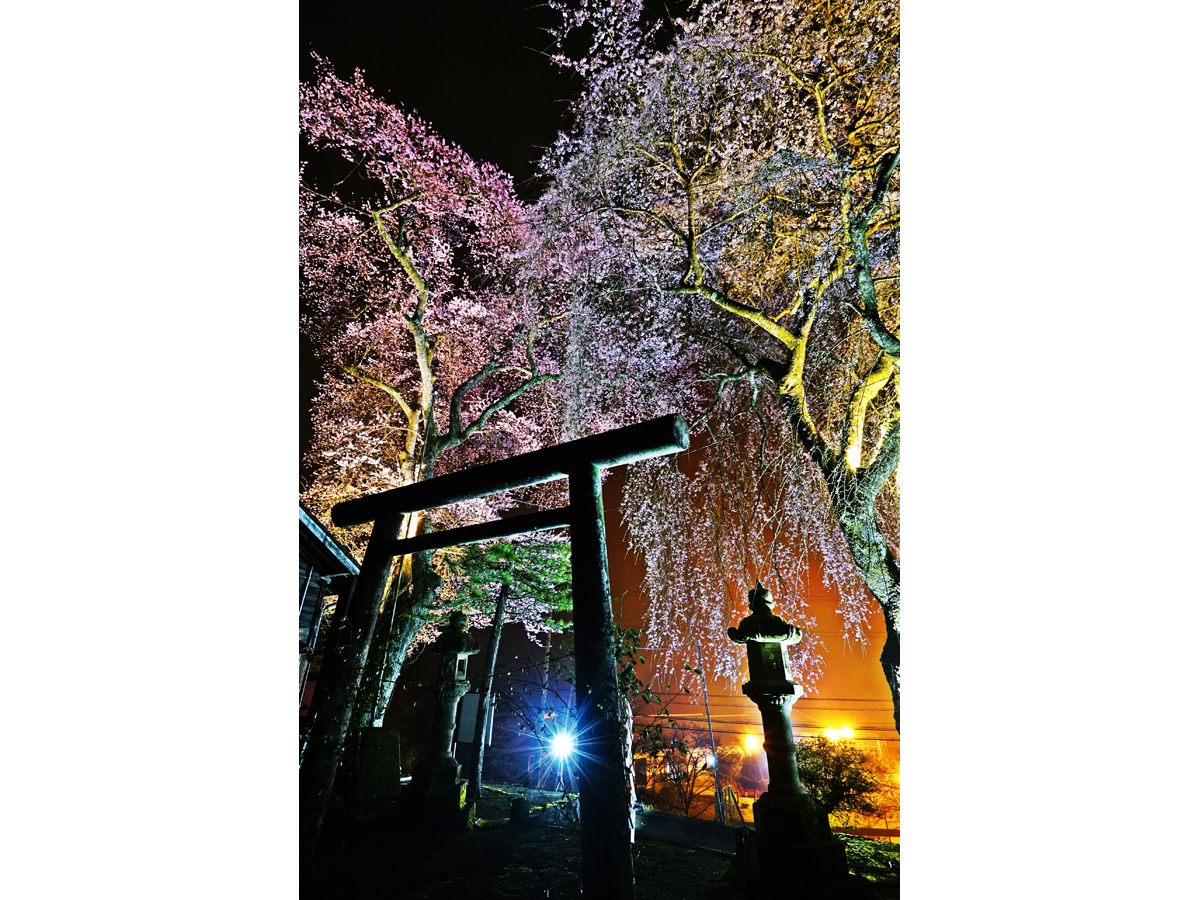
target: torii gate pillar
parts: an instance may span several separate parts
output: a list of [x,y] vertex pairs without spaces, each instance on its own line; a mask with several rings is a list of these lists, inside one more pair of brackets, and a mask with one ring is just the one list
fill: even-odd
[[582,750],[579,784],[582,849],[582,881],[585,897],[634,898],[634,876],[630,846],[630,818],[628,781],[624,770],[625,752],[613,643],[613,625],[599,468],[589,465],[573,470],[568,477],[571,512],[571,546],[574,636],[576,655],[576,708],[578,741]]

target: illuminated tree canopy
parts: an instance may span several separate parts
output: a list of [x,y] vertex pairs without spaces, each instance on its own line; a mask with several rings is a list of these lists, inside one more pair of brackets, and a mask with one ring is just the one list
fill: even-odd
[[[881,659],[899,725],[899,553],[897,472],[899,461],[899,35],[897,5],[889,0],[765,0],[730,0],[705,4],[691,22],[648,24],[640,0],[550,1],[563,15],[559,48],[582,35],[591,42],[583,56],[558,55],[587,79],[571,131],[562,135],[542,162],[551,181],[534,218],[546,250],[565,260],[572,300],[564,417],[572,431],[600,429],[679,408],[706,449],[698,463],[656,460],[633,468],[623,510],[633,543],[648,563],[652,639],[673,647],[697,642],[712,654],[711,671],[734,678],[737,659],[720,635],[745,612],[745,588],[755,577],[772,586],[785,616],[805,627],[804,586],[817,567],[838,593],[847,635],[863,638],[871,603],[881,609],[888,635]],[[810,688],[821,668],[819,648],[811,636],[793,652],[800,682]]]
[[[313,481],[303,498],[322,515],[338,501],[674,411],[687,416],[696,450],[685,459],[651,460],[632,467],[622,506],[630,542],[646,561],[651,641],[670,648],[703,647],[705,669],[733,683],[741,661],[723,630],[746,614],[746,590],[757,577],[773,589],[783,615],[806,632],[791,654],[796,680],[813,690],[825,658],[806,601],[815,576],[835,591],[846,638],[865,642],[874,609],[881,609],[887,638],[881,658],[899,726],[899,28],[893,0],[728,0],[695,4],[689,21],[651,22],[640,0],[549,0],[562,17],[556,60],[585,78],[571,128],[547,151],[542,164],[549,187],[532,210],[516,200],[509,177],[442,140],[424,122],[374,95],[359,72],[347,83],[322,59],[314,83],[301,88],[301,132],[313,147],[345,159],[345,177],[335,185],[301,183],[301,266],[307,331],[326,370],[314,412]],[[397,567],[389,602],[403,595],[406,612],[388,657],[396,666],[436,604],[445,567],[425,554]],[[437,511],[437,527],[492,517],[494,500]],[[406,523],[408,535],[430,525],[421,514]],[[362,533],[341,535],[357,548]]]

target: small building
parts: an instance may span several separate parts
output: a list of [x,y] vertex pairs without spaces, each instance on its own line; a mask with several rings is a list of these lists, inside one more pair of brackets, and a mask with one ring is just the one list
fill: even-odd
[[315,683],[311,678],[313,653],[316,649],[321,627],[322,614],[330,596],[348,596],[359,567],[348,550],[331,535],[317,519],[300,506],[299,516],[299,694],[301,715],[305,715]]

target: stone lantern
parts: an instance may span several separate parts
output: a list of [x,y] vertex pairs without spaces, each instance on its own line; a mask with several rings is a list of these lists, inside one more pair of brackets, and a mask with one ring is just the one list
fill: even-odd
[[827,818],[799,780],[790,712],[799,691],[792,681],[786,646],[800,641],[802,632],[773,613],[774,602],[770,591],[759,583],[749,594],[751,614],[728,631],[730,639],[747,647],[749,680],[741,690],[756,703],[762,718],[769,779],[768,788],[754,804],[754,830],[744,829],[739,833],[738,859],[753,883],[805,885],[805,896],[841,896],[847,885],[848,871],[843,844],[833,838]]
[[437,709],[432,740],[428,754],[413,770],[412,782],[406,793],[405,810],[429,820],[429,824],[460,831],[467,826],[471,810],[466,801],[467,782],[460,778],[460,767],[451,752],[457,710],[460,699],[470,689],[466,674],[468,657],[481,649],[466,632],[466,615],[455,610],[451,615],[449,624],[429,649],[440,655],[439,677],[433,689],[437,699]]

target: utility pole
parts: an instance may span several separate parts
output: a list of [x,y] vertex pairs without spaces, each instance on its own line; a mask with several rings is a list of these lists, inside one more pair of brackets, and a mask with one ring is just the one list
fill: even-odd
[[725,817],[723,808],[722,791],[719,770],[719,761],[716,751],[716,745],[713,730],[706,683],[706,673],[700,648],[697,643],[697,655],[702,683],[706,714],[712,749],[713,769],[716,788],[716,810],[720,823],[725,824]]

